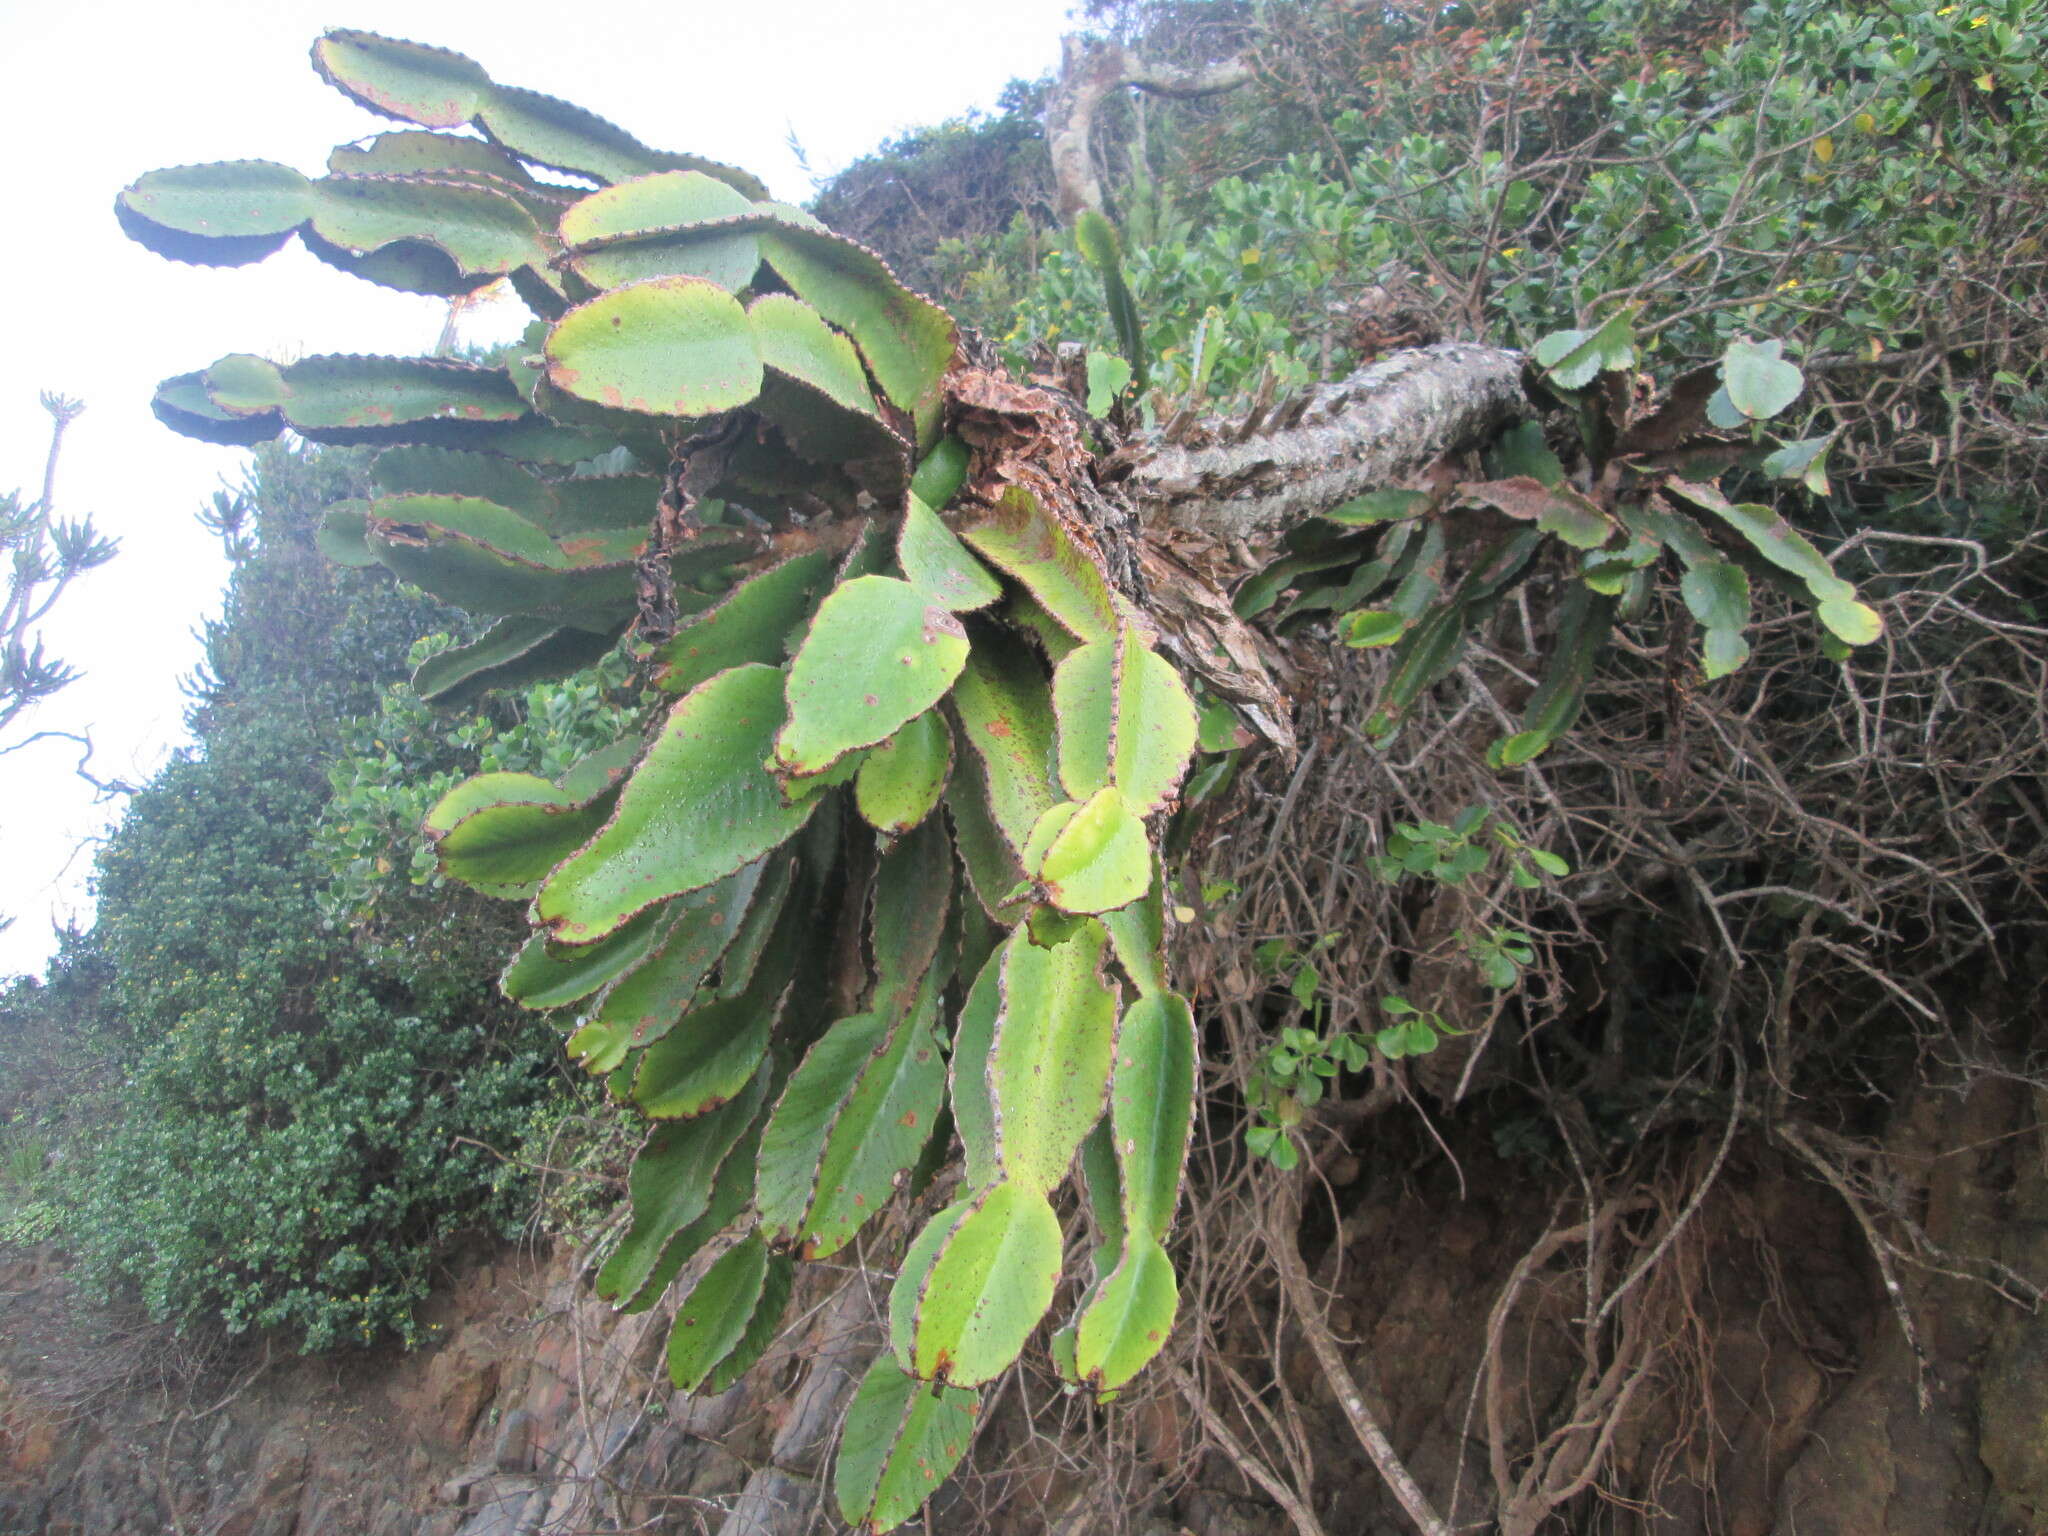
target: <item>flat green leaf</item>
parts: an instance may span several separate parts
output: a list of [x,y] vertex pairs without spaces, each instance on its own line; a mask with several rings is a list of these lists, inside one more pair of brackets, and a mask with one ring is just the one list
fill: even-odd
[[1615,524],[1598,506],[1568,485],[1546,486],[1529,476],[1494,481],[1460,483],[1459,492],[1517,519],[1535,522],[1540,531],[1552,535],[1575,548],[1590,550],[1604,546],[1615,532]]
[[495,142],[526,161],[612,183],[662,170],[699,170],[726,182],[748,197],[765,196],[765,187],[746,173],[693,156],[653,151],[614,125],[578,107],[532,91],[496,85],[482,68],[461,54],[363,31],[332,29],[315,44],[312,61],[324,80],[369,110],[427,127],[481,126]]
[[1107,580],[1098,561],[1074,535],[1043,510],[1029,490],[1011,485],[993,508],[984,509],[974,523],[959,530],[962,540],[1000,570],[1016,579],[1058,623],[1083,642],[1111,638],[1119,622]]
[[1090,416],[1098,418],[1107,416],[1117,399],[1132,382],[1133,372],[1130,363],[1122,356],[1091,349],[1086,356],[1087,411]]
[[615,642],[613,634],[557,624],[545,619],[515,616],[501,619],[473,642],[436,653],[415,669],[410,683],[423,702],[443,708],[462,706],[493,690],[509,690],[563,677],[589,666],[604,656]]
[[953,774],[944,796],[957,850],[982,913],[1006,927],[1023,919],[1032,899],[1021,862],[992,818],[981,770],[967,765]]
[[1007,948],[999,946],[982,966],[962,1006],[956,1025],[950,1064],[950,1099],[955,1125],[965,1156],[965,1175],[968,1187],[984,1187],[1001,1177],[1000,1153],[989,1073],[997,1019],[1003,1005],[1002,971]]
[[1762,467],[1765,473],[1775,478],[1799,481],[1816,496],[1828,496],[1832,492],[1826,469],[1827,455],[1836,434],[1830,434],[1785,444],[1765,457]]
[[1072,797],[1083,800],[1114,783],[1134,813],[1143,816],[1163,806],[1182,780],[1196,743],[1198,720],[1193,700],[1172,665],[1150,648],[1135,625],[1127,620],[1119,625],[1113,639],[1082,645],[1060,662],[1053,679],[1053,706],[1057,725],[1060,779]]
[[763,256],[800,299],[853,338],[889,400],[909,411],[935,390],[953,355],[957,337],[948,313],[902,284],[875,252],[820,227],[807,227],[782,218],[759,223],[756,230]]
[[878,831],[896,837],[925,822],[937,806],[951,775],[953,756],[952,734],[941,711],[934,708],[914,717],[864,759],[855,781],[855,802],[861,816]]
[[1321,515],[1327,520],[1345,526],[1367,526],[1412,518],[1426,511],[1430,504],[1430,497],[1425,492],[1388,488],[1356,497]]
[[818,802],[789,806],[772,776],[762,766],[782,712],[783,677],[772,667],[749,664],[718,674],[677,703],[635,775],[624,788],[612,819],[581,853],[561,866],[538,894],[534,915],[559,943],[590,942],[612,931],[650,904],[711,884],[758,858],[802,828]]
[[286,391],[282,408],[288,424],[314,440],[345,443],[380,440],[410,426],[442,422],[459,430],[470,424],[517,421],[528,414],[527,405],[503,370],[432,358],[330,356],[312,356],[279,368]]
[[1080,1314],[1075,1332],[1075,1373],[1099,1392],[1111,1392],[1131,1380],[1163,1347],[1171,1333],[1177,1311],[1178,1289],[1173,1267],[1164,1250],[1153,1240],[1142,1238],[1128,1245],[1121,1259]]
[[1109,935],[1117,959],[1141,994],[1147,996],[1167,991],[1165,960],[1165,895],[1163,871],[1155,857],[1151,884],[1144,899],[1100,915],[1100,920]]
[[529,1009],[549,1009],[566,1006],[592,994],[644,961],[664,930],[665,908],[650,908],[607,938],[595,944],[566,948],[548,943],[544,934],[534,934],[500,976],[500,990],[507,998]]
[[1576,390],[1587,386],[1601,371],[1616,371],[1634,366],[1636,355],[1630,314],[1623,310],[1592,331],[1568,330],[1552,333],[1539,340],[1531,355],[1561,389]]
[[700,277],[655,277],[609,291],[568,311],[550,332],[546,347],[549,382],[573,395],[608,407],[661,416],[698,417],[747,405],[761,392],[763,364],[746,313],[730,292]]
[[1109,1102],[1127,1229],[1163,1243],[1177,1207],[1191,1130],[1198,1069],[1198,1051],[1191,1009],[1184,998],[1172,992],[1154,992],[1127,1007],[1117,1033]]
[[1001,585],[913,490],[898,536],[898,562],[907,580],[932,603],[957,613],[986,607],[1001,597]]
[[1816,609],[1818,617],[1832,634],[1846,644],[1855,646],[1873,643],[1883,632],[1883,622],[1876,610],[1858,600],[1836,597],[1821,602]]
[[750,992],[693,1006],[643,1051],[632,1085],[632,1100],[650,1120],[698,1116],[729,1101],[750,1081],[765,1058],[778,997],[772,992]]
[[815,309],[788,294],[768,294],[755,299],[746,310],[762,360],[768,368],[810,388],[841,409],[876,418],[880,411],[868,386],[859,355],[846,336],[832,329]]
[[1026,869],[1037,877],[1049,900],[1066,912],[1097,913],[1119,908],[1143,896],[1150,883],[1152,868],[1150,844],[1143,823],[1116,787],[1101,789],[1060,826],[1034,871],[1027,852]]
[[487,895],[509,898],[522,897],[596,831],[610,808],[608,802],[583,803],[548,781],[528,774],[496,773],[474,777],[450,791],[429,811],[423,827],[447,875]]
[[849,751],[879,743],[944,697],[967,659],[968,643],[960,621],[943,608],[933,606],[907,582],[880,576],[862,576],[838,586],[823,602],[791,667],[788,688],[789,721],[775,741],[775,761],[780,772],[802,774],[819,772]]
[[1495,767],[1520,766],[1548,748],[1578,717],[1596,661],[1611,631],[1617,600],[1595,594],[1581,584],[1574,584],[1567,590],[1550,666],[1529,701],[1524,714],[1523,730],[1494,745],[1489,758]]
[[349,499],[328,504],[315,537],[316,548],[329,559],[349,568],[366,568],[379,564],[377,557],[368,547],[366,541],[369,502],[359,499]]
[[932,1027],[933,1007],[911,1009],[877,1044],[835,1111],[822,1143],[813,1195],[800,1232],[803,1257],[827,1257],[839,1251],[885,1203],[924,1148],[944,1099],[945,1063]]
[[469,123],[492,87],[485,70],[466,57],[452,51],[363,32],[336,30],[325,34],[314,46],[314,66],[327,81],[366,109],[429,127],[455,127]]
[[1013,853],[1020,853],[1041,816],[1060,799],[1051,778],[1055,732],[1050,690],[1042,665],[1023,643],[1005,634],[979,634],[951,694],[965,741],[981,765],[986,804],[994,824]]
[[477,497],[511,509],[537,524],[548,524],[553,503],[550,485],[517,464],[489,454],[402,444],[379,452],[371,468],[371,479],[385,495],[421,494]]
[[770,1262],[768,1247],[756,1231],[735,1244],[709,1268],[678,1307],[668,1341],[667,1360],[671,1381],[680,1391],[695,1392],[717,1365],[737,1348],[764,1296]]
[[[754,211],[752,201],[729,185],[698,171],[668,171],[636,177],[584,196],[562,214],[557,231],[564,246],[581,247],[596,242],[661,233],[680,226],[704,223]],[[727,287],[740,287],[753,274],[749,271]]]
[[883,855],[876,876],[872,901],[870,948],[875,957],[874,1007],[890,1017],[911,1007],[945,945],[952,913],[953,859],[943,827],[928,822],[896,842]]
[[206,390],[204,372],[192,372],[162,380],[151,398],[151,411],[161,423],[184,436],[224,446],[250,446],[274,439],[285,426],[281,410],[240,417],[213,402]]
[[1796,399],[1805,385],[1800,369],[1782,357],[1783,343],[1776,339],[1759,342],[1740,340],[1730,343],[1722,358],[1722,378],[1729,400],[1744,417],[1754,420],[1768,419],[1780,413]]
[[771,1255],[767,1262],[762,1288],[742,1335],[727,1354],[715,1364],[694,1390],[705,1396],[715,1396],[728,1390],[760,1361],[780,1331],[794,1281],[795,1262],[786,1255]]
[[[543,264],[547,255],[532,213],[510,190],[463,180],[423,176],[343,175],[312,182],[311,229],[321,240],[359,257],[403,243],[428,246],[442,254],[461,277],[498,277],[519,267]],[[356,269],[376,278],[377,268]]]
[[1722,629],[1708,629],[1703,636],[1702,650],[1703,672],[1706,678],[1711,681],[1727,675],[1740,668],[1748,658],[1751,649],[1741,631]]
[[744,924],[762,879],[763,865],[757,862],[710,886],[686,894],[661,908],[666,914],[647,958],[613,984],[568,1043],[569,1055],[593,1075],[614,1072],[632,1050],[663,1038],[686,1014],[703,983]]
[[733,1225],[751,1205],[754,1188],[754,1167],[759,1125],[758,1119],[751,1121],[728,1152],[717,1163],[708,1204],[700,1214],[673,1232],[662,1246],[654,1266],[645,1274],[636,1290],[616,1301],[620,1314],[635,1314],[651,1309],[672,1282],[706,1245]]
[[1345,643],[1355,648],[1376,648],[1396,643],[1407,633],[1408,623],[1400,615],[1382,610],[1360,610],[1343,616],[1340,631]]
[[1004,1178],[1035,1190],[1050,1190],[1062,1181],[1081,1141],[1101,1117],[1109,1084],[1117,1009],[1115,995],[1101,974],[1107,935],[1093,922],[1072,938],[1048,950],[1018,931],[1002,947],[1001,996],[989,1057],[989,1082],[999,1163]]
[[242,265],[272,255],[312,214],[315,198],[309,179],[290,167],[268,161],[240,161],[169,168],[148,173],[124,189],[117,199],[116,211],[124,230],[141,244],[171,259],[197,264]]
[[835,1500],[843,1520],[868,1534],[889,1531],[913,1517],[963,1458],[973,1437],[978,1398],[974,1392],[915,1380],[885,1354],[873,1363],[858,1388],[846,1415],[834,1477]]
[[[1051,1303],[1061,1261],[1061,1232],[1049,1201],[1037,1191],[1006,1181],[969,1200],[950,1224],[929,1269],[920,1278],[907,1264],[896,1286],[919,1277],[907,1368],[922,1378],[974,1387],[997,1376],[1017,1358],[1025,1341]],[[933,1226],[948,1222],[948,1213],[941,1213]]]
[[787,639],[808,619],[829,569],[829,555],[815,550],[791,557],[744,581],[711,609],[691,619],[670,642],[653,652],[656,686],[668,692],[688,692],[720,671],[747,663],[779,664],[785,656]]
[[1751,596],[1748,575],[1730,561],[1719,560],[1692,564],[1681,578],[1681,593],[1690,612],[1704,629],[1740,632],[1748,626],[1751,613]]
[[[337,174],[363,176],[416,176],[471,177],[513,185],[525,196],[542,192],[519,161],[497,145],[462,134],[400,130],[378,134],[368,139],[336,146],[329,154],[326,169]],[[548,196],[560,195],[566,203],[574,195],[566,188],[549,190]]]
[[670,1245],[710,1207],[715,1174],[753,1119],[766,1092],[765,1072],[740,1096],[721,1109],[691,1120],[669,1122],[656,1127],[637,1155],[627,1181],[633,1219],[627,1233],[599,1273],[595,1286],[598,1296],[621,1304],[631,1301],[657,1272]]

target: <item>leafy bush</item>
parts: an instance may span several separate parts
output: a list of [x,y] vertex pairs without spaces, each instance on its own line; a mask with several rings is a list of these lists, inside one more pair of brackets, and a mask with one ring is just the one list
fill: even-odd
[[136,799],[97,863],[99,914],[90,944],[109,975],[95,1002],[95,1026],[120,1075],[99,1131],[76,1150],[81,1165],[65,1227],[87,1277],[103,1288],[132,1284],[155,1316],[182,1319],[215,1312],[231,1327],[286,1327],[312,1349],[414,1332],[411,1316],[434,1258],[464,1232],[506,1221],[520,1208],[520,1186],[479,1142],[511,1148],[530,1130],[536,1108],[555,1101],[553,1032],[512,1015],[492,994],[490,972],[396,949],[368,959],[322,922],[324,871],[309,842],[329,789],[325,769],[347,714],[373,705],[421,630],[446,625],[446,612],[381,578],[330,566],[312,545],[318,507],[358,485],[356,455],[266,448],[230,529],[254,519],[222,620],[207,627],[207,660],[193,716],[202,748],[171,763]]

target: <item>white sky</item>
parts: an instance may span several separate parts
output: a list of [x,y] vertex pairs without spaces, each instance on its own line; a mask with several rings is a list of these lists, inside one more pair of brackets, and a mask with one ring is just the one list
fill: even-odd
[[[36,398],[43,389],[85,399],[88,409],[69,432],[56,495],[60,513],[87,513],[123,543],[119,557],[72,588],[46,627],[52,650],[86,675],[29,717],[28,728],[92,730],[99,775],[142,779],[185,739],[178,682],[198,661],[194,627],[217,608],[226,565],[194,515],[223,481],[239,481],[245,454],[175,436],[147,410],[154,383],[235,350],[287,356],[328,351],[417,353],[432,347],[442,319],[438,301],[396,294],[333,271],[292,246],[260,265],[226,270],[178,266],[126,240],[110,211],[117,190],[150,168],[226,159],[272,158],[317,175],[332,144],[398,126],[358,109],[312,73],[306,50],[326,26],[364,28],[469,52],[500,82],[540,89],[601,113],[656,147],[701,153],[754,170],[782,199],[804,201],[812,190],[786,143],[793,134],[820,176],[839,169],[892,134],[993,104],[1005,81],[1052,69],[1071,0],[763,0],[750,6],[683,0],[458,5],[442,0],[357,0],[351,5],[285,0],[73,0],[67,5],[0,0],[0,142],[9,146],[14,190],[0,255],[7,361],[0,373],[0,489],[38,489],[49,423]],[[0,758],[0,912],[18,919],[0,938],[0,975],[37,970],[53,946],[52,919],[89,917],[89,839],[120,806],[95,808],[65,742],[49,742]]]

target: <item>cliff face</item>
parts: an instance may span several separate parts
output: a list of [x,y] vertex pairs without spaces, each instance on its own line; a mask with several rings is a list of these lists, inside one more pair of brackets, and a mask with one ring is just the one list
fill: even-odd
[[[880,1342],[877,1308],[888,1278],[811,1268],[787,1335],[747,1383],[699,1402],[671,1391],[662,1366],[669,1310],[621,1318],[591,1297],[572,1260],[504,1250],[455,1266],[426,1319],[437,1340],[419,1351],[304,1360],[245,1343],[210,1355],[79,1300],[53,1253],[16,1254],[0,1271],[0,1536],[327,1536],[502,1536],[639,1531],[768,1536],[833,1527],[821,1474],[850,1385]],[[1858,1228],[1834,1192],[1762,1147],[1734,1155],[1700,1217],[1672,1335],[1646,1357],[1598,1497],[1576,1499],[1537,1530],[1655,1536],[2035,1536],[2048,1529],[2048,1322],[1982,1282],[1901,1265],[1925,1367],[1905,1338]],[[1320,1241],[1319,1277],[1336,1292],[1330,1320],[1411,1468],[1444,1508],[1463,1459],[1461,1523],[1481,1516],[1490,1480],[1470,1385],[1496,1299],[1556,1213],[1510,1193],[1512,1171],[1467,1158],[1468,1198],[1441,1165],[1398,1180],[1333,1170],[1337,1230]],[[1256,1536],[1287,1526],[1214,1444],[1170,1381],[1106,1414],[1080,1408],[1030,1377],[992,1400],[973,1464],[933,1505],[931,1530]],[[1901,1106],[1887,1144],[1897,1166],[1923,1170],[1907,1197],[1947,1268],[1987,1276],[2048,1271],[2048,1174],[2040,1104],[2015,1085],[1987,1084],[1965,1100],[1928,1096]],[[1265,1395],[1297,1412],[1327,1536],[1408,1530],[1365,1463],[1314,1360],[1280,1325],[1283,1348]],[[1516,1362],[1504,1400],[1534,1423],[1572,1401],[1575,1284],[1563,1267],[1525,1279],[1526,1299],[1505,1326]],[[1270,1336],[1273,1298],[1257,1288],[1210,1335],[1236,1371],[1260,1368],[1238,1345]]]

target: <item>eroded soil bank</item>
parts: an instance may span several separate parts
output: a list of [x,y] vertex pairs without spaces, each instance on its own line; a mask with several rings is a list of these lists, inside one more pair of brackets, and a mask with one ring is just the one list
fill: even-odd
[[[1328,1159],[1301,1221],[1300,1250],[1332,1300],[1327,1323],[1418,1482],[1464,1529],[1505,1529],[1542,1503],[1502,1498],[1498,1479],[1542,1493],[1533,1453],[1568,1471],[1571,1445],[1605,1434],[1611,1443],[1594,1484],[1524,1529],[1671,1536],[2034,1536],[2048,1529],[2048,1319],[1999,1295],[1999,1274],[2048,1274],[2048,1144],[2037,1094],[1987,1079],[1966,1098],[1925,1093],[1897,1107],[1884,1146],[1933,1249],[1891,1258],[1917,1338],[1909,1341],[1851,1206],[1791,1153],[1762,1138],[1735,1137],[1717,1179],[1633,1320],[1643,1345],[1585,1362],[1582,1210],[1483,1148],[1411,1164]],[[669,1390],[661,1368],[670,1306],[623,1318],[592,1298],[572,1256],[502,1249],[454,1267],[427,1317],[436,1341],[424,1349],[306,1360],[248,1340],[209,1353],[80,1300],[56,1251],[13,1252],[0,1270],[0,1532],[79,1536],[386,1536],[645,1531],[762,1535],[833,1527],[821,1478],[848,1386],[877,1346],[884,1271],[815,1267],[790,1329],[764,1367],[723,1397],[693,1401]],[[993,1396],[974,1466],[934,1503],[931,1530],[1248,1536],[1297,1526],[1245,1475],[1246,1457],[1283,1444],[1328,1536],[1409,1530],[1366,1459],[1325,1374],[1269,1286],[1253,1285],[1208,1324],[1209,1356],[1169,1362],[1148,1389],[1105,1411],[1066,1399],[1036,1370]],[[1489,1342],[1498,1364],[1490,1387],[1474,1388]],[[1595,1392],[1618,1357],[1622,1392]],[[1189,1391],[1214,1404],[1207,1424]]]

